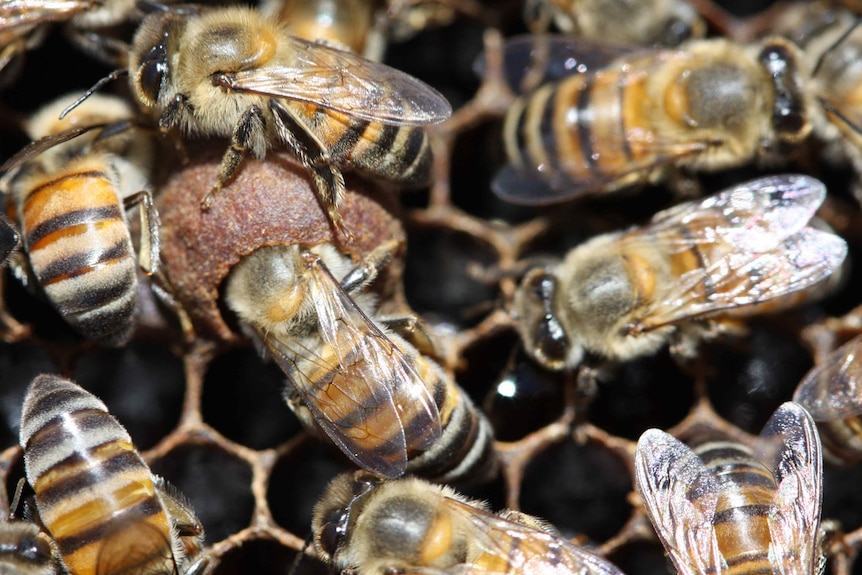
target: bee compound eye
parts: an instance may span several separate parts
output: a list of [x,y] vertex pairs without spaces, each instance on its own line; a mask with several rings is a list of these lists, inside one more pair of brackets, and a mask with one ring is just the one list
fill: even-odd
[[146,105],[150,106],[154,106],[158,99],[162,84],[167,73],[167,66],[165,48],[161,45],[152,47],[147,55],[143,60],[139,68],[137,76],[137,84],[140,94]]
[[347,510],[342,508],[334,510],[328,517],[326,522],[321,529],[319,540],[322,549],[329,557],[333,557],[341,544],[346,534]]
[[52,554],[50,545],[45,537],[41,536],[25,537],[19,542],[17,551],[19,556],[27,559],[35,563],[42,563],[51,558]]

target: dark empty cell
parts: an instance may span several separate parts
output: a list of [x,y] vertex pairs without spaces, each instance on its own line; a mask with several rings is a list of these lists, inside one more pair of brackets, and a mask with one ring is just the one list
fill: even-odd
[[493,481],[482,484],[453,485],[457,492],[466,497],[480,501],[486,502],[492,510],[496,511],[501,510],[506,507],[506,488],[504,479],[499,473],[497,478]]
[[303,557],[297,566],[296,571],[292,571],[296,558],[296,552],[272,540],[252,540],[230,550],[221,557],[217,566],[209,575],[244,575],[252,573],[256,575],[324,575],[328,570],[317,560],[307,556]]
[[308,536],[311,526],[313,507],[331,479],[341,472],[354,469],[335,452],[319,444],[305,444],[298,450],[279,460],[273,468],[268,488],[267,497],[272,515],[278,524],[300,537]]
[[76,366],[74,378],[77,383],[104,401],[110,411],[129,432],[137,447],[143,451],[153,446],[171,432],[177,424],[181,413],[185,387],[182,362],[166,347],[147,344],[135,343],[120,349],[99,349],[83,356]]
[[262,449],[272,447],[286,440],[300,431],[302,427],[285,402],[282,395],[286,377],[282,371],[273,363],[263,359],[251,348],[228,353],[215,360],[211,365],[205,378],[202,407],[204,420],[230,439],[253,449]]
[[541,517],[551,522],[566,536],[582,534],[597,542],[605,541],[619,531],[629,517],[630,507],[624,499],[633,488],[628,472],[623,463],[608,450],[592,442],[581,447],[570,440],[552,446],[537,456],[530,464],[525,473],[520,502],[524,512]]
[[153,472],[162,476],[178,488],[187,496],[206,531],[206,543],[210,545],[242,529],[250,524],[255,502],[251,491],[252,471],[245,462],[211,445],[183,445],[152,464]]
[[21,412],[25,394],[33,378],[40,373],[51,373],[56,372],[56,368],[45,351],[37,347],[26,345],[13,345],[0,343],[0,418],[0,450],[17,444],[20,425]]
[[749,335],[740,340],[717,342],[705,349],[703,354],[709,366],[714,366],[715,379],[709,379],[709,396],[719,414],[735,425],[751,433],[759,433],[762,427],[780,404],[791,399],[795,388],[812,365],[811,356],[793,335],[763,324],[752,322]]
[[665,575],[676,572],[666,555],[662,546],[659,542],[650,543],[637,542],[624,546],[608,558],[625,573],[633,575]]
[[685,417],[693,402],[693,379],[677,367],[666,349],[654,356],[623,363],[610,370],[597,382],[596,395],[587,408],[587,420],[612,434],[636,440],[644,430],[653,427],[665,429],[677,423]]
[[495,290],[493,286],[482,283],[469,274],[468,267],[477,264],[483,268],[494,264],[494,254],[490,249],[464,234],[449,231],[420,229],[411,232],[406,260],[404,282],[410,305],[420,314],[430,313],[459,326],[476,324],[493,309]]
[[[562,413],[564,406],[564,374],[551,372],[540,367],[528,358],[519,344],[510,353],[509,359],[502,372],[489,370],[489,366],[482,366],[485,374],[499,373],[498,377],[486,394],[483,406],[495,430],[496,439],[502,441],[515,441],[555,421]],[[473,346],[485,349],[485,357],[499,361],[502,355],[501,350],[509,349],[504,346],[496,347],[500,351],[494,352],[494,348],[486,348],[484,344],[489,342],[484,342],[479,346]]]
[[519,345],[517,335],[510,331],[506,331],[477,341],[472,345],[463,350],[462,356],[464,360],[456,373],[456,377],[460,385],[473,397],[477,404],[481,404],[481,398],[492,392],[496,382],[497,375],[505,370],[511,354]]

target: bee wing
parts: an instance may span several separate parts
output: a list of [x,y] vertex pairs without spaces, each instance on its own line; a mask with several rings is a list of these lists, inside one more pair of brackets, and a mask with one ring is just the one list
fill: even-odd
[[[440,416],[435,402],[414,365],[401,349],[368,318],[334,278],[322,262],[317,259],[308,264],[309,290],[318,317],[320,333],[325,344],[321,350],[304,347],[297,339],[282,339],[271,332],[258,333],[320,426],[337,446],[360,467],[383,477],[393,478],[404,474],[408,450],[426,450],[441,434]],[[303,367],[305,361],[312,367]]]
[[173,555],[171,542],[165,533],[149,522],[142,512],[131,514],[127,512],[119,523],[110,525],[112,531],[104,538],[96,559],[95,575],[109,575],[128,571],[130,566],[145,565],[156,572],[178,574],[178,569]]
[[719,549],[713,526],[720,487],[716,480],[697,455],[687,446],[670,435],[657,429],[650,429],[644,433],[638,441],[635,459],[636,485],[654,528],[680,575],[696,575],[709,572],[718,575],[728,567]]
[[[761,303],[804,291],[824,280],[839,268],[847,253],[847,243],[836,235],[811,228],[805,228],[781,242],[777,248],[767,252],[748,251],[743,244],[729,244],[718,252],[703,256],[704,267],[684,273],[666,295],[643,314],[643,319],[637,322],[641,330],[647,331],[688,319]],[[701,248],[699,254],[705,254]]]
[[804,226],[822,201],[825,190],[820,182],[806,176],[785,175],[758,180],[732,188],[702,201],[683,204],[657,214],[648,226],[627,234],[619,240],[636,249],[642,244],[675,256],[689,251],[699,262],[698,268],[682,274],[669,292],[661,296],[651,308],[645,309],[638,325],[641,330],[650,330],[680,321],[729,309],[761,303],[807,289],[831,275],[844,260],[847,250],[846,242],[836,235]]
[[815,567],[819,555],[818,540],[822,497],[822,457],[820,440],[813,420],[804,408],[793,402],[785,402],[772,416],[762,431],[755,453],[759,460],[773,470],[778,487],[768,518],[771,540],[770,551],[771,561],[778,575],[809,575],[816,572]]
[[99,123],[87,126],[78,127],[74,127],[55,134],[50,135],[34,141],[29,144],[16,153],[0,166],[0,172],[6,172],[19,167],[26,162],[53,147],[75,138],[87,132],[95,129],[104,128],[110,124]]
[[13,30],[17,28],[25,27],[68,19],[79,12],[89,9],[95,4],[94,0],[4,0],[0,5],[0,33]]
[[8,257],[15,249],[18,245],[20,241],[20,237],[14,225],[4,216],[0,214],[0,268],[4,265]]
[[820,364],[814,367],[803,379],[794,393],[793,400],[803,406],[816,421],[838,420],[862,414],[862,365],[858,357],[862,352],[862,335],[854,338],[834,351]]
[[450,104],[440,93],[423,82],[405,73],[355,54],[287,35],[284,39],[294,56],[290,65],[266,65],[238,72],[227,79],[230,89],[240,92],[251,92],[305,102],[346,113],[360,119],[387,124],[416,126],[440,123],[448,118],[452,112]]
[[498,569],[506,573],[539,573],[549,575],[623,575],[617,567],[605,559],[585,549],[575,545],[558,535],[519,523],[449,497],[444,497],[443,501],[447,508],[473,528],[471,539],[483,554],[471,563],[459,567],[453,572],[474,575],[495,575]]
[[[526,93],[542,84],[564,78],[576,74],[594,71],[608,65],[619,57],[631,54],[651,51],[642,47],[618,45],[593,41],[557,34],[522,34],[507,39],[503,48],[503,63],[506,82],[515,93]],[[479,78],[483,77],[487,71],[486,56],[483,52],[474,63],[474,71]]]
[[816,179],[805,175],[785,174],[757,179],[727,189],[700,201],[683,203],[658,213],[651,219],[650,230],[677,228],[681,225],[688,226],[696,236],[693,240],[699,243],[712,242],[717,238],[726,243],[747,247],[751,250],[763,252],[773,249],[783,240],[805,227],[825,198],[826,189],[823,183]]

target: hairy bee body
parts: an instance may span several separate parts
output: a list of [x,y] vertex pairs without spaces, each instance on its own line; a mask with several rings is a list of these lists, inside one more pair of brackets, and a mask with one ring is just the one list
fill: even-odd
[[132,443],[128,433],[109,413],[102,402],[70,381],[55,376],[43,375],[34,379],[24,403],[20,438],[28,481],[33,488],[40,520],[54,539],[65,566],[72,575],[104,575],[125,573],[162,574],[193,573],[183,549],[198,549],[202,529],[199,523],[190,532],[166,511],[166,493],[163,481],[154,477]]
[[780,310],[823,295],[836,285],[832,274],[839,271],[847,250],[845,242],[835,234],[805,226],[825,196],[825,188],[817,181],[804,176],[786,175],[760,179],[724,191],[700,202],[684,203],[656,215],[649,224],[624,232],[600,235],[571,250],[557,267],[533,270],[525,276],[514,300],[518,326],[527,351],[550,370],[576,366],[587,351],[619,362],[652,353],[671,340],[682,355],[693,355],[697,340],[720,333],[724,323],[735,318]]
[[[583,58],[603,61],[597,68],[549,83],[518,99],[508,112],[504,123],[504,141],[509,162],[494,181],[494,192],[515,203],[536,204],[552,203],[583,194],[617,189],[663,177],[670,166],[702,170],[717,170],[744,164],[755,159],[781,157],[782,145],[799,141],[811,131],[808,98],[801,85],[798,48],[777,36],[749,48],[723,39],[689,41],[676,50],[654,50],[613,57],[588,52],[584,46]],[[577,42],[566,41],[573,46],[572,57],[579,62]]]
[[366,50],[369,45],[374,20],[375,2],[367,0],[270,0],[261,5],[261,12],[268,15],[273,15],[282,23],[289,34],[314,42],[321,42],[371,57]]
[[30,521],[12,521],[0,523],[0,575],[59,575],[63,572],[53,549],[51,540],[36,524]]
[[338,572],[352,570],[361,575],[381,575],[392,572],[415,573],[460,573],[472,575],[514,573],[555,573],[561,575],[611,575],[621,573],[614,565],[561,537],[554,528],[540,519],[510,510],[493,515],[483,503],[467,499],[448,487],[412,478],[384,482],[359,474],[342,474],[332,481],[316,506],[312,523],[315,545],[319,557]]
[[657,45],[674,46],[689,38],[704,36],[705,24],[689,3],[678,0],[660,0],[636,1],[628,0],[529,0],[525,7],[526,20],[532,28],[544,29],[551,20],[561,32],[581,38],[605,42],[632,45]]
[[385,327],[385,318],[376,317],[374,301],[359,288],[346,293],[340,284],[351,276],[352,261],[329,243],[304,250],[299,246],[262,247],[235,265],[227,281],[225,293],[226,302],[288,375],[287,400],[308,426],[316,422],[355,463],[381,476],[396,477],[407,471],[449,481],[486,479],[495,469],[491,427],[469,398],[436,363],[421,354],[411,343]]
[[203,201],[206,207],[213,201],[213,194],[234,177],[247,151],[261,159],[270,147],[286,146],[312,175],[320,200],[334,226],[341,228],[341,219],[336,209],[344,190],[343,169],[355,169],[372,177],[407,185],[425,184],[430,176],[431,151],[422,126],[443,121],[451,112],[451,107],[435,90],[408,75],[355,54],[289,35],[283,26],[253,9],[237,7],[203,10],[188,5],[148,16],[137,30],[128,59],[132,89],[142,110],[157,117],[163,130],[179,129],[185,133],[232,138],[216,182]]
[[803,575],[815,573],[820,565],[819,528],[822,499],[822,459],[817,431],[810,416],[799,405],[788,402],[781,406],[766,425],[754,450],[732,441],[706,440],[692,449],[666,433],[655,429],[646,431],[639,440],[636,455],[637,486],[652,522],[678,572],[683,575],[721,572],[736,575],[782,572]]
[[[67,142],[52,144],[52,138],[61,138],[65,129],[128,118],[132,113],[121,100],[104,96],[88,101],[75,117],[59,123],[55,121],[60,109],[72,100],[66,96],[41,111],[30,123],[33,140],[48,142],[49,147],[34,157],[23,161],[9,183],[10,216],[18,222],[29,267],[48,299],[69,324],[86,337],[108,345],[120,345],[130,338],[135,323],[138,257],[133,245],[125,213],[132,200],[143,201],[142,211],[152,204],[148,192],[141,192],[147,181],[144,171],[148,161],[149,149],[140,140],[122,145],[122,155],[119,149],[96,149],[91,137],[80,135]],[[159,246],[154,230],[144,226],[142,234],[149,235],[142,243],[143,257],[152,262],[152,255],[144,252]],[[156,215],[144,213],[145,220],[156,226]]]

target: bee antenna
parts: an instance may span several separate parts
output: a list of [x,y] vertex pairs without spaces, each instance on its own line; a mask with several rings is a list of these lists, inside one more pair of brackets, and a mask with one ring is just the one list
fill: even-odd
[[67,115],[103,86],[111,81],[113,81],[124,75],[128,75],[128,69],[122,68],[113,71],[109,74],[98,81],[79,98],[73,103],[62,111],[59,117],[61,121]]
[[15,519],[15,512],[20,504],[21,498],[26,482],[25,478],[21,477],[18,482],[15,491],[14,495],[10,503],[8,519],[11,521]]
[[847,38],[862,23],[862,17],[858,17],[854,22],[847,30],[843,33],[825,50],[821,53],[812,72],[811,76],[816,76],[826,56],[844,42]]
[[295,575],[301,561],[305,554],[307,550],[313,542],[313,533],[309,533],[309,534],[306,538],[303,546],[294,559],[288,572],[288,575]]
[[819,96],[817,99],[821,106],[828,112],[832,114],[845,124],[854,132],[857,134],[862,135],[862,127],[861,127],[851,119],[823,98]]

